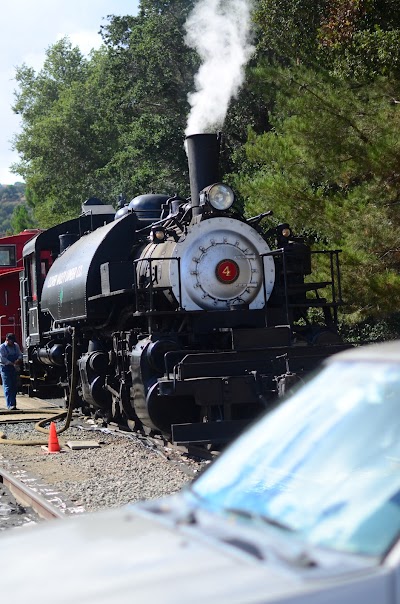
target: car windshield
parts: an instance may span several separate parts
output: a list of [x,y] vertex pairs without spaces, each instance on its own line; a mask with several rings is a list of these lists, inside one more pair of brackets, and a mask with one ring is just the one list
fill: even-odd
[[192,491],[205,505],[223,513],[233,509],[248,515],[260,517],[286,527],[307,543],[364,555],[383,556],[397,538],[400,530],[400,365],[380,362],[337,362],[330,364],[284,403],[265,416],[233,443],[209,469],[192,484]]

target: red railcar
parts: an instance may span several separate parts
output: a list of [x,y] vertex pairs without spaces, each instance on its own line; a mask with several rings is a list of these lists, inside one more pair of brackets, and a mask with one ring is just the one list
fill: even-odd
[[41,231],[32,229],[26,230],[16,235],[0,237],[0,343],[4,340],[6,333],[11,332],[15,333],[20,346],[23,347],[21,326],[20,299],[20,290],[19,281],[20,273],[23,269],[23,259],[22,254],[23,248],[26,243]]

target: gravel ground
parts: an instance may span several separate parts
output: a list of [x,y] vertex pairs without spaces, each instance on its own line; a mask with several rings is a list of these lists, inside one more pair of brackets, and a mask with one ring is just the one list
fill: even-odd
[[[127,437],[105,430],[94,430],[94,426],[87,424],[88,431],[76,426],[59,435],[60,444],[70,441],[85,440],[94,440],[101,444],[99,448],[72,450],[66,447],[62,453],[48,454],[39,446],[16,446],[0,444],[0,465],[8,461],[29,473],[40,478],[48,484],[65,494],[67,498],[77,506],[82,505],[87,512],[113,507],[117,507],[127,503],[147,499],[153,499],[177,492],[190,482],[206,463],[185,458],[181,455],[164,447],[164,453],[169,459],[139,439],[132,438],[132,434]],[[1,424],[0,429],[9,439],[46,439],[46,436],[34,430],[32,423]]]

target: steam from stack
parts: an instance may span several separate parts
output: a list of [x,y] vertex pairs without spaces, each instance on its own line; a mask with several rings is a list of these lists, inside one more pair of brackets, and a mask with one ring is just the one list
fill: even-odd
[[191,109],[187,123],[186,136],[198,133],[214,132],[222,127],[231,99],[236,96],[244,80],[244,68],[254,50],[251,44],[251,0],[199,0],[186,22],[186,44],[197,51],[201,59],[201,66],[195,77],[195,91],[188,96]]

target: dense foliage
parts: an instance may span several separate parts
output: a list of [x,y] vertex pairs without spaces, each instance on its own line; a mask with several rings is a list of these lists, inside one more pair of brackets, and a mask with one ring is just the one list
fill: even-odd
[[42,226],[53,224],[61,216],[68,217],[76,214],[85,198],[94,195],[108,201],[115,201],[121,192],[129,198],[142,191],[163,190],[170,192],[187,185],[183,134],[187,109],[187,98],[197,58],[184,44],[183,25],[191,3],[174,1],[169,3],[143,2],[138,17],[114,17],[102,31],[104,46],[87,59],[65,39],[50,48],[43,68],[37,75],[30,67],[22,66],[16,71],[19,88],[15,109],[21,115],[24,126],[22,133],[16,137],[16,148],[23,159],[16,169],[26,180],[32,193],[31,203]]
[[[11,233],[19,232],[24,229],[33,226],[34,223],[31,211],[26,204],[26,184],[21,182],[16,182],[12,185],[0,185],[0,236]],[[13,215],[20,216],[23,214],[26,218],[15,223]]]
[[25,198],[25,190],[26,188],[24,183],[17,182],[12,185],[0,185],[0,202],[8,202],[23,201]]
[[[326,245],[343,249],[342,260],[345,267],[343,284],[346,299],[352,312],[377,315],[389,313],[400,292],[400,201],[399,190],[400,144],[399,140],[400,112],[391,99],[400,97],[399,81],[382,79],[355,87],[349,82],[307,69],[296,68],[296,73],[290,70],[275,71],[275,82],[279,81],[275,112],[271,119],[272,131],[260,135],[250,134],[247,146],[247,157],[254,170],[237,178],[237,186],[248,199],[247,210],[254,215],[263,210],[267,204],[272,206],[278,219],[289,221],[297,232],[301,232]],[[267,78],[263,71],[260,77]]]
[[[257,90],[269,105],[269,129],[260,134],[251,129],[246,147],[247,161],[240,175],[235,175],[236,185],[246,199],[248,213],[256,213],[268,206],[273,208],[277,219],[290,221],[295,229],[321,245],[342,249],[343,282],[347,319],[358,320],[367,317],[385,317],[397,309],[396,301],[400,293],[400,216],[399,212],[400,146],[398,133],[400,124],[400,74],[399,69],[400,11],[396,3],[390,1],[376,2],[372,0],[337,0],[333,2],[300,0],[289,3],[277,0],[261,0],[256,17],[261,30],[259,57],[256,73]],[[280,35],[278,23],[285,25],[285,36]]]
[[[246,81],[237,99],[233,99],[224,126],[223,171],[230,174],[248,215],[274,209],[274,221],[289,220],[295,229],[317,245],[342,249],[343,279],[347,321],[389,316],[396,312],[400,289],[400,236],[399,207],[400,151],[399,147],[400,93],[400,8],[397,0],[254,0],[255,52],[248,65]],[[129,199],[138,193],[153,191],[188,194],[187,171],[183,142],[190,93],[200,59],[185,44],[184,24],[195,0],[141,0],[138,16],[112,17],[102,29],[103,47],[86,58],[66,38],[48,49],[44,67],[37,73],[26,64],[18,68],[15,110],[21,115],[22,129],[14,141],[21,159],[15,170],[27,181],[27,201],[41,227],[45,227],[78,213],[83,199],[93,195],[113,203],[121,192]]]

